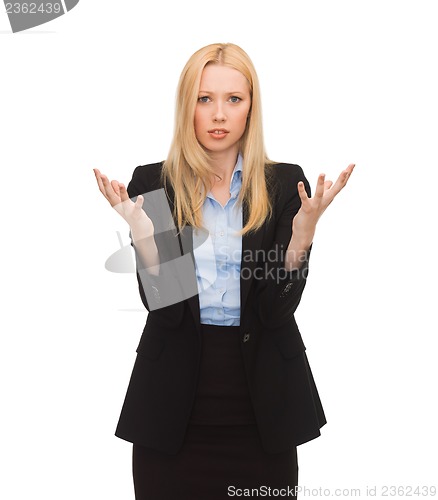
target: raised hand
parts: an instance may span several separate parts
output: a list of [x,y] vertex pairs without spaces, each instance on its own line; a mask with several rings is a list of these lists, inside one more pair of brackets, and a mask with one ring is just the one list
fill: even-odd
[[345,186],[355,166],[354,164],[350,164],[339,176],[335,183],[325,180],[325,174],[319,174],[316,190],[314,196],[310,198],[307,195],[303,182],[298,182],[298,192],[301,199],[301,207],[295,216],[292,221],[292,236],[287,249],[285,260],[285,266],[287,270],[299,269],[307,257],[307,253],[312,243],[318,220],[335,197]]
[[147,270],[149,274],[158,275],[160,270],[160,260],[157,247],[153,237],[154,231],[154,226],[152,221],[147,215],[143,208],[144,197],[139,194],[135,203],[131,200],[124,185],[116,180],[111,181],[97,169],[93,169],[100,191],[110,204],[125,220],[129,225],[131,229],[131,236],[135,249],[137,257],[137,266]]
[[314,196],[309,198],[305,190],[303,182],[298,182],[298,192],[301,199],[301,205],[300,209],[293,219],[293,234],[300,239],[311,242],[315,231],[318,220],[336,196],[346,185],[356,164],[350,164],[346,169],[342,171],[335,183],[329,180],[325,181],[325,174],[320,174],[318,178],[317,185]]
[[98,185],[100,191],[110,204],[126,221],[131,227],[146,223],[150,224],[153,223],[142,208],[144,200],[143,196],[139,195],[135,203],[130,199],[125,186],[121,183],[115,180],[109,181],[109,179],[97,169],[93,169]]

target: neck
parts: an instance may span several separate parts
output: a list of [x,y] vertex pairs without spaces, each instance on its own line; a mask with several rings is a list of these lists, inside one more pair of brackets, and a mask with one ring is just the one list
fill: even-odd
[[[232,148],[229,150],[225,151],[211,155],[211,164],[216,174],[214,181],[215,185],[229,185],[231,178],[231,176],[237,161],[239,151],[238,148]],[[220,176],[220,180],[217,176]]]

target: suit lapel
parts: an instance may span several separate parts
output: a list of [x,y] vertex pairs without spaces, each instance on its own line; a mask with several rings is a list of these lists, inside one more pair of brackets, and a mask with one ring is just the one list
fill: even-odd
[[[260,230],[247,234],[242,237],[242,253],[240,279],[240,310],[242,316],[246,303],[252,281],[254,278],[254,271],[256,263],[255,258],[256,254],[255,250],[261,247],[265,226],[264,224]],[[193,267],[195,270],[195,262],[193,244],[193,232],[191,226],[187,226],[178,237],[181,245],[182,255],[190,254],[193,262]],[[199,295],[195,295],[187,299],[187,300],[199,331],[200,329],[200,310]],[[249,216],[246,204],[244,202],[242,211],[243,213],[243,225],[246,224]]]
[[[241,303],[240,307],[241,315],[241,319],[243,314],[249,292],[251,284],[254,278],[254,271],[256,264],[256,259],[255,261],[256,254],[255,249],[262,249],[262,241],[266,225],[267,224],[263,224],[262,228],[255,232],[248,233],[242,237],[242,255],[240,277],[240,295]],[[243,226],[247,223],[249,214],[245,202],[243,205]]]

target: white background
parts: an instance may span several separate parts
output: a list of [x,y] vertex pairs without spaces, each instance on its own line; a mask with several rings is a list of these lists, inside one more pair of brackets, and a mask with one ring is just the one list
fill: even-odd
[[377,486],[377,497],[384,485],[408,486],[437,485],[436,334],[436,245],[433,240],[436,223],[438,81],[436,67],[437,30],[434,1],[284,1],[158,2],[98,0],[82,1],[68,14],[29,31],[12,34],[5,12],[0,12],[0,135],[2,259],[1,396],[1,497],[7,499],[132,499],[131,444],[113,437],[146,316],[139,298],[134,274],[116,274],[105,271],[104,261],[120,247],[116,232],[128,243],[128,228],[99,193],[92,170],[93,166],[127,184],[136,166],[165,159],[171,139],[176,84],[184,63],[196,49],[216,41],[240,44],[252,58],[261,80],[267,152],[273,160],[301,164],[313,188],[320,171],[333,179],[352,161],[357,165],[350,182],[321,219],[315,240],[308,283],[296,315],[328,420],[321,437],[299,447],[300,484],[309,488],[359,488],[365,497],[366,487]]

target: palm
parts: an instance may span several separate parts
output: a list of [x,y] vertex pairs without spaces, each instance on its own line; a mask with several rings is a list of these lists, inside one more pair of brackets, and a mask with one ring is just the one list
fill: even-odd
[[314,233],[318,220],[336,196],[345,186],[354,168],[355,164],[350,164],[339,176],[336,182],[329,181],[325,181],[325,174],[319,174],[317,185],[314,196],[309,198],[301,181],[298,185],[298,192],[301,199],[301,206],[293,220],[293,226],[294,232]]
[[131,225],[141,221],[151,221],[142,208],[143,202],[143,196],[139,195],[134,203],[130,198],[124,185],[115,180],[109,181],[105,175],[101,174],[98,169],[93,169],[95,174],[99,189],[103,195],[114,209]]

